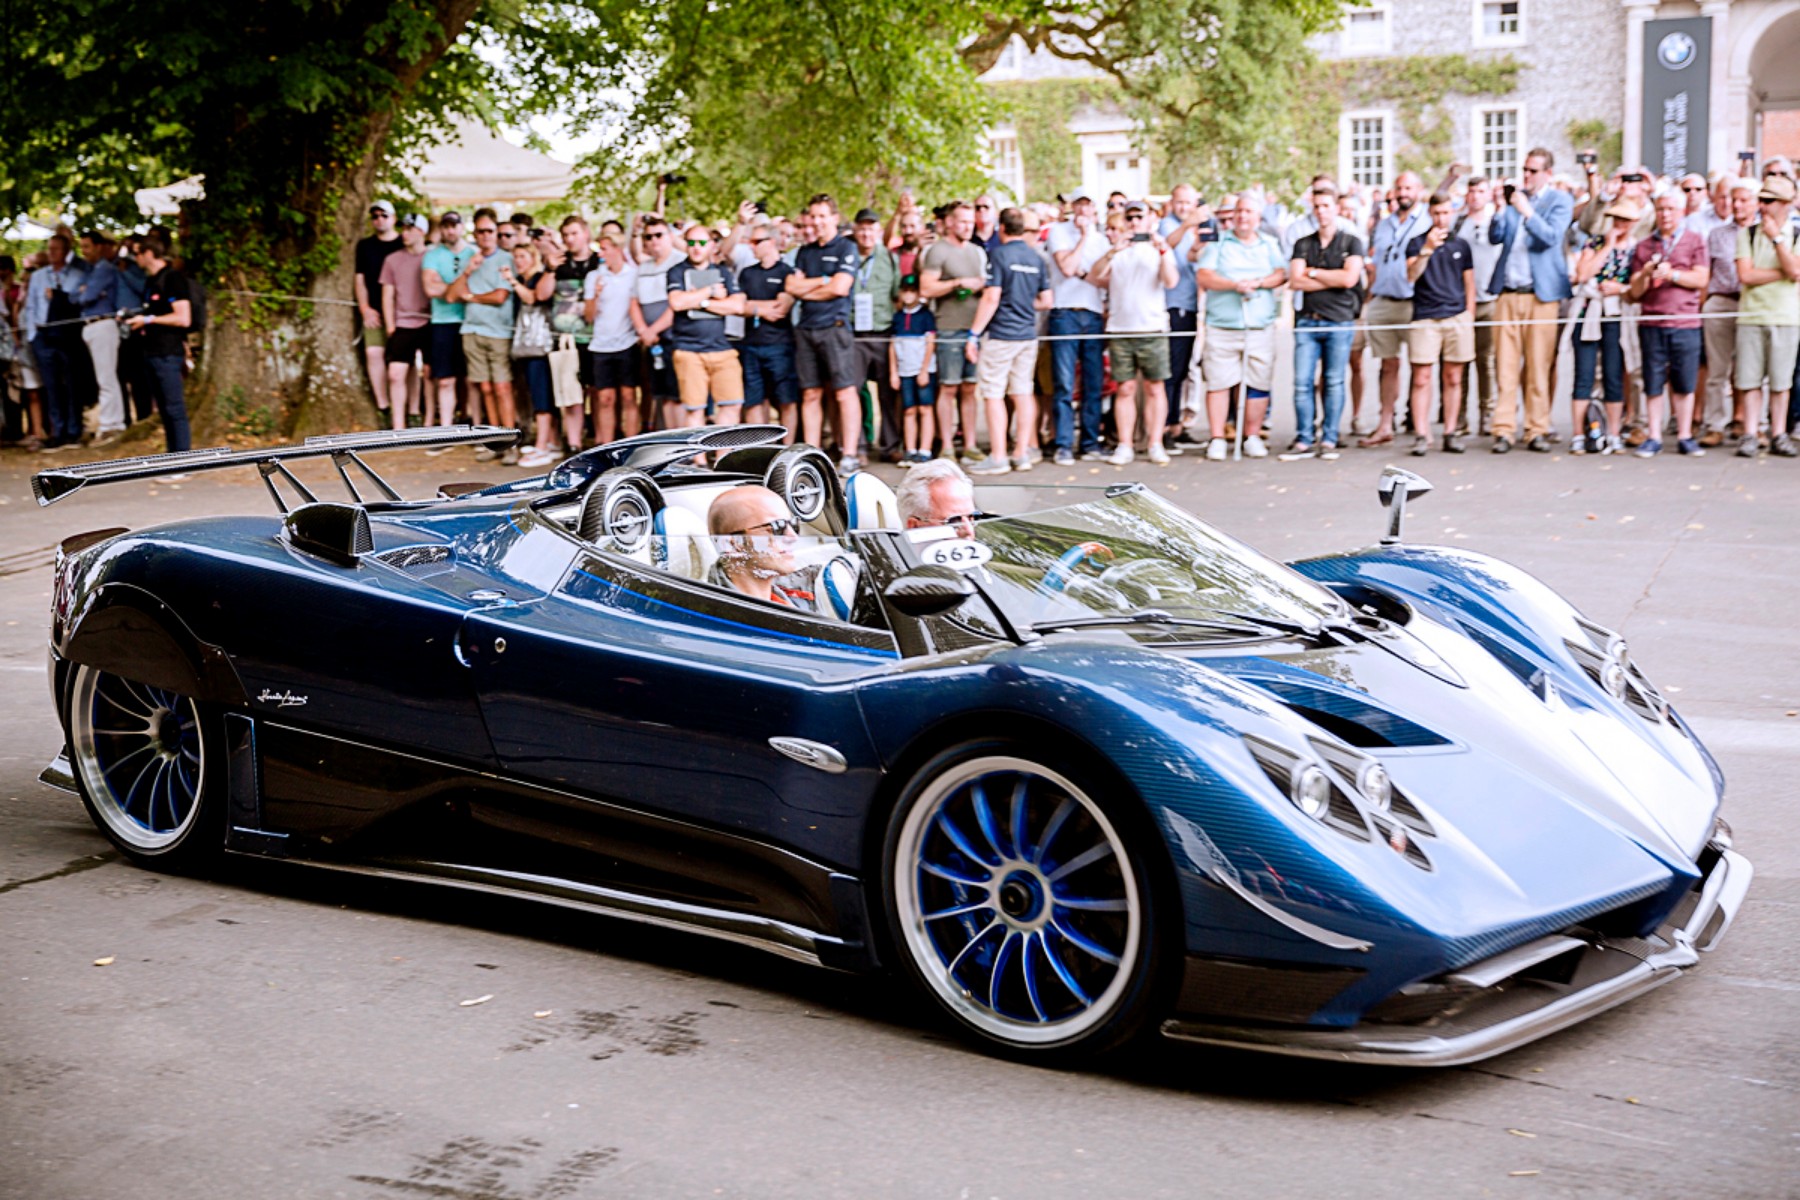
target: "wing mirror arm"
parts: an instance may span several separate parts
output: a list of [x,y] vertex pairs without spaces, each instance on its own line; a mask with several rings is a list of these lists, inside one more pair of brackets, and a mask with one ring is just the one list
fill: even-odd
[[1386,535],[1381,538],[1381,545],[1400,543],[1406,506],[1409,498],[1422,496],[1432,491],[1432,484],[1415,473],[1390,465],[1384,469],[1378,481],[1378,499],[1389,511],[1389,523]]

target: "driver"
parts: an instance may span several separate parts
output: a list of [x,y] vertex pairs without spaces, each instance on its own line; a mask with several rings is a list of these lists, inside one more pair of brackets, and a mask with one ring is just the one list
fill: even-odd
[[911,468],[897,492],[898,509],[907,529],[943,526],[952,527],[959,538],[974,539],[974,520],[981,515],[976,507],[971,480],[956,463],[947,459],[936,459]]
[[729,588],[751,598],[824,616],[840,615],[820,599],[822,566],[801,567],[796,557],[801,526],[777,492],[760,485],[743,485],[726,490],[714,499],[708,509],[708,528],[719,547],[719,557],[709,572],[708,583]]

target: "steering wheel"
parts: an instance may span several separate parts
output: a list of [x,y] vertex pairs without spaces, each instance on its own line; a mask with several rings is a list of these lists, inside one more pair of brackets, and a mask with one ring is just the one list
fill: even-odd
[[1065,551],[1045,573],[1038,586],[1044,590],[1054,592],[1062,592],[1078,567],[1085,563],[1099,568],[1102,559],[1111,560],[1116,556],[1105,544],[1095,541],[1077,543]]
[[1166,604],[1173,598],[1194,595],[1198,590],[1192,576],[1166,560],[1146,558],[1114,563],[1102,572],[1097,582],[1120,591],[1138,605]]

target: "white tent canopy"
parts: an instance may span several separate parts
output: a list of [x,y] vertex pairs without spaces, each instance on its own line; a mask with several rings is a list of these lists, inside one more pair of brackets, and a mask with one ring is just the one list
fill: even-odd
[[526,207],[564,200],[573,185],[575,174],[570,166],[549,156],[511,144],[477,123],[461,122],[454,139],[431,150],[416,180],[420,190],[435,208],[461,208],[485,204],[507,207]]

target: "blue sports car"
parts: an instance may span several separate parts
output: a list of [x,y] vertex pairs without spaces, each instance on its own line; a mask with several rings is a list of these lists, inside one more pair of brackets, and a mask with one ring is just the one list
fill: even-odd
[[[840,481],[818,449],[781,445],[779,426],[651,433],[576,455],[542,477],[404,501],[362,459],[370,450],[510,440],[512,430],[458,428],[324,438],[277,449],[200,451],[50,470],[33,480],[41,504],[111,481],[230,466],[260,470],[279,512],[83,534],[64,540],[55,569],[50,657],[66,748],[44,777],[78,793],[103,833],[142,866],[195,871],[223,852],[511,894],[730,939],[834,969],[895,972],[978,1044],[1024,1059],[1074,1061],[1146,1035],[1330,1059],[1425,1066],[1473,1062],[1558,1030],[1676,977],[1722,938],[1752,879],[1719,814],[1724,780],[1705,747],[1629,657],[1625,644],[1526,573],[1478,553],[1399,542],[1399,514],[1425,481],[1393,471],[1382,482],[1394,525],[1381,545],[1287,564],[1270,560],[1139,486],[987,489],[969,519],[906,528],[891,489],[867,472]],[[707,517],[719,494],[748,482],[770,487],[793,513],[757,536],[714,534]],[[734,570],[775,542],[788,590],[771,603],[733,586]],[[319,500],[287,464],[329,458],[349,496]]]

